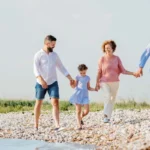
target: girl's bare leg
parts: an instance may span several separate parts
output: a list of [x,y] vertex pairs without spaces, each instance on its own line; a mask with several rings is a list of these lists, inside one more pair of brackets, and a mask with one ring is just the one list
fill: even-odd
[[81,110],[82,106],[80,104],[76,104],[76,111],[77,123],[79,128],[82,128],[81,121]]
[[84,107],[84,109],[82,113],[81,114],[81,121],[82,119],[82,118],[86,116],[89,112],[89,104],[85,104]]

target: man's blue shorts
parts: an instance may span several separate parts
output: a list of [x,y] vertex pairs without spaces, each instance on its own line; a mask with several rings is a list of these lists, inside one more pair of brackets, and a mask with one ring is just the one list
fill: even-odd
[[48,92],[50,98],[54,98],[59,99],[59,89],[58,82],[56,81],[52,84],[47,86],[49,87],[46,89],[45,89],[38,83],[37,82],[35,87],[36,93],[36,99],[39,100],[43,100],[45,97],[46,92]]

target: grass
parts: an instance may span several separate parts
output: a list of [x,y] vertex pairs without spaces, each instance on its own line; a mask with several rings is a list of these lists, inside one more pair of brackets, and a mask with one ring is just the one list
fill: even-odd
[[139,109],[137,110],[146,109],[150,109],[150,104],[146,103],[147,102],[142,102],[138,103],[133,100],[129,100],[127,101],[123,101],[119,103],[116,103],[115,105],[115,109]]
[[[33,111],[35,103],[35,100],[30,101],[28,100],[0,100],[0,113],[16,112]],[[133,100],[129,100],[127,101],[117,102],[115,105],[115,109],[139,109],[137,110],[146,109],[150,109],[150,104],[148,104],[145,102],[138,103]],[[60,111],[73,111],[75,110],[74,106],[67,101],[60,101]],[[99,111],[103,109],[103,104],[101,103],[91,103],[90,106],[90,111],[95,112],[95,111]],[[52,108],[52,107],[49,102],[45,101],[46,102],[43,102],[42,110],[51,110]]]

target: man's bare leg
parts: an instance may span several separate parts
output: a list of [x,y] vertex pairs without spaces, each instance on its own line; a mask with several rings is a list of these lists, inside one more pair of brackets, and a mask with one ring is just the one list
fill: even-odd
[[42,102],[44,101],[40,100],[36,100],[36,103],[34,108],[35,122],[35,126],[34,124],[35,128],[39,129],[38,128],[38,124],[41,110]]
[[52,107],[53,105],[53,111],[52,109],[53,113],[53,116],[55,123],[56,128],[59,128],[60,127],[59,122],[59,99],[53,98],[51,100]]

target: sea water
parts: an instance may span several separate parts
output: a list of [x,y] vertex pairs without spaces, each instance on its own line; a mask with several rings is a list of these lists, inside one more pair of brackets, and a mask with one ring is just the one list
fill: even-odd
[[96,150],[96,147],[92,145],[83,145],[72,143],[47,143],[43,141],[30,140],[16,139],[1,139],[0,142],[0,150]]

